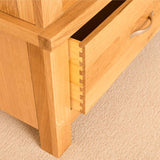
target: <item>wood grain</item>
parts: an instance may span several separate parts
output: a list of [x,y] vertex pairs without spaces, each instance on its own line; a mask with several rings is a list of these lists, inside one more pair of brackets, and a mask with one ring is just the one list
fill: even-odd
[[80,64],[84,63],[82,61],[82,57],[80,57],[80,53],[82,52],[82,48],[79,47],[79,41],[78,41],[74,39],[70,39],[69,41],[69,45],[70,59],[69,58],[70,66],[70,78],[71,86],[70,84],[71,90],[71,98],[72,96],[71,106],[74,106],[74,109],[78,110],[76,111],[81,111],[82,109],[83,108],[79,108],[80,104],[84,102],[80,99],[80,96],[84,93],[82,93],[81,89],[83,86],[83,82],[82,84],[80,80],[84,79],[83,78],[83,76],[79,73],[83,71],[83,66]]
[[[35,46],[28,44],[29,58],[31,69],[33,83],[35,96],[37,114],[38,118],[38,123],[41,143],[41,147],[45,150],[54,155],[58,157],[64,152],[71,142],[71,122],[70,99],[69,75],[69,70],[68,49],[68,42],[65,43],[51,52],[41,50]],[[74,114],[72,111],[72,118],[74,119]]]
[[70,7],[78,0],[55,0],[13,0],[0,0],[0,11],[2,11],[10,15],[14,16],[30,23],[34,24],[39,27],[45,28],[46,27],[56,20]]
[[70,1],[63,0],[46,0],[48,1],[44,0],[39,0],[37,1],[33,0],[34,8],[34,12],[36,24],[38,26],[44,28],[46,27],[58,19],[68,8],[74,4],[77,0],[68,0]]
[[34,15],[33,9],[33,5],[32,0],[17,0],[17,5],[19,16],[18,15],[19,18],[24,20],[33,24],[35,24]]
[[28,42],[37,46],[41,45],[39,43],[39,35],[41,31],[42,33],[42,29],[35,26],[29,23],[22,21],[21,20],[11,16],[5,14],[1,12],[0,13],[0,31],[2,31],[6,33],[10,34],[18,38],[24,40],[22,41]]
[[62,0],[62,12],[64,12],[68,9],[73,5],[79,1],[80,0]]
[[27,46],[26,43],[10,35],[0,32],[0,64],[0,110],[1,110],[11,115],[32,126],[38,129],[36,114],[34,98],[32,84],[31,78],[30,67],[28,60]]
[[0,11],[1,11],[8,14],[21,19],[25,21],[29,22],[33,24],[35,24],[34,20],[33,5],[32,0],[0,0]]
[[2,11],[13,16],[18,17],[19,16],[17,2],[16,0],[0,0],[0,11]]

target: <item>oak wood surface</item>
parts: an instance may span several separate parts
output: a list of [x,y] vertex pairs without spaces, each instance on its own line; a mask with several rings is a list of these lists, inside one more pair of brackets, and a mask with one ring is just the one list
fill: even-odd
[[[70,66],[70,79],[71,95],[71,99],[72,97],[71,103],[71,107],[74,106],[74,109],[81,111],[79,109],[80,104],[84,102],[80,99],[81,94],[82,96],[83,94],[80,88],[84,87],[83,86],[83,85],[80,80],[84,79],[83,78],[83,76],[79,73],[83,70],[83,66],[80,64],[84,63],[82,61],[82,57],[80,57],[80,52],[82,52],[82,50],[79,46],[79,41],[78,41],[74,39],[70,39],[69,41],[69,45],[70,59],[69,58]],[[75,108],[78,107],[77,109]]]
[[0,110],[6,112],[11,115],[32,126],[38,129],[36,114],[34,98],[31,78],[30,67],[28,59],[27,47],[26,43],[10,35],[0,32],[0,86]]
[[36,25],[44,28],[51,24],[53,22],[57,20],[65,11],[77,1],[79,0],[57,0],[59,1],[55,0],[38,0],[40,1],[33,0],[34,8],[34,16],[35,14]]
[[0,0],[0,11],[2,11],[13,16],[18,17],[19,16],[17,2],[16,0]]
[[24,20],[31,23],[35,24],[34,19],[33,9],[33,5],[32,0],[0,0],[0,11],[1,11],[8,14],[13,16]]
[[34,11],[33,0],[16,0],[17,2],[18,15],[18,19],[19,18],[25,21],[29,22],[33,24],[35,24]]
[[69,70],[68,49],[68,42],[66,41],[65,43],[51,52],[44,51],[35,46],[28,44],[29,58],[31,69],[35,97],[38,122],[41,144],[42,149],[43,149],[54,155],[58,157],[67,149],[71,142],[71,121],[76,118],[77,112],[71,112],[70,107],[70,98],[69,75]]
[[39,43],[39,35],[41,31],[42,33],[42,29],[35,26],[31,24],[11,16],[5,14],[1,12],[0,13],[0,31],[4,31],[2,32],[10,34],[18,38],[24,40],[22,41],[28,42],[37,46],[41,45]]
[[56,20],[70,7],[76,2],[79,0],[0,0],[0,11],[1,11],[13,16],[36,25],[36,26],[44,28]]

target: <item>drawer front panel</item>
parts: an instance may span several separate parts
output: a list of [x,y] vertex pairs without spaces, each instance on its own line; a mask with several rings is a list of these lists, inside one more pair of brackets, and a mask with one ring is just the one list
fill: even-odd
[[[140,51],[160,28],[160,24],[159,20],[160,16],[160,2],[152,0],[141,1],[137,0],[132,1],[127,1],[123,4],[111,15],[90,34],[82,41],[78,41],[80,47],[82,51],[79,54],[79,61],[82,61],[81,67],[79,71],[79,75],[81,80],[79,81],[80,85],[80,96],[79,100],[80,102],[80,106],[76,105],[71,106],[84,113],[87,113],[90,109],[97,101],[103,94],[112,84],[120,74],[131,62],[137,55]],[[131,33],[140,29],[145,28],[151,23],[148,17],[153,11],[153,23],[151,28],[147,32],[137,36],[130,38]],[[72,49],[72,42],[70,39],[70,45]],[[78,100],[78,95],[77,97],[72,98]],[[71,86],[72,94],[74,91]],[[72,76],[72,69],[71,74]]]

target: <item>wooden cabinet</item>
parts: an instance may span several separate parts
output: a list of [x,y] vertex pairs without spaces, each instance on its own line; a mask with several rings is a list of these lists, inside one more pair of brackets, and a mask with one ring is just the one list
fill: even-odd
[[71,1],[63,0],[0,0],[0,40],[1,44],[0,49],[0,109],[38,129],[40,134],[41,148],[58,157],[62,155],[63,153],[71,143],[71,124],[77,117],[81,113],[86,114],[103,94],[112,84],[121,73],[132,61],[140,51],[155,34],[160,28],[160,1],[150,0],[123,0],[119,1],[103,0],[69,0]]

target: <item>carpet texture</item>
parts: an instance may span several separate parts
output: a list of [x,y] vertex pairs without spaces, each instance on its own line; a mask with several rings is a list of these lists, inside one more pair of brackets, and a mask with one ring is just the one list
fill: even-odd
[[[72,144],[59,160],[160,160],[160,31],[149,43],[125,71],[121,75],[111,87],[86,116],[80,115],[72,125]],[[40,145],[38,131],[14,118],[0,111],[0,160],[56,160],[58,159],[40,149]]]

